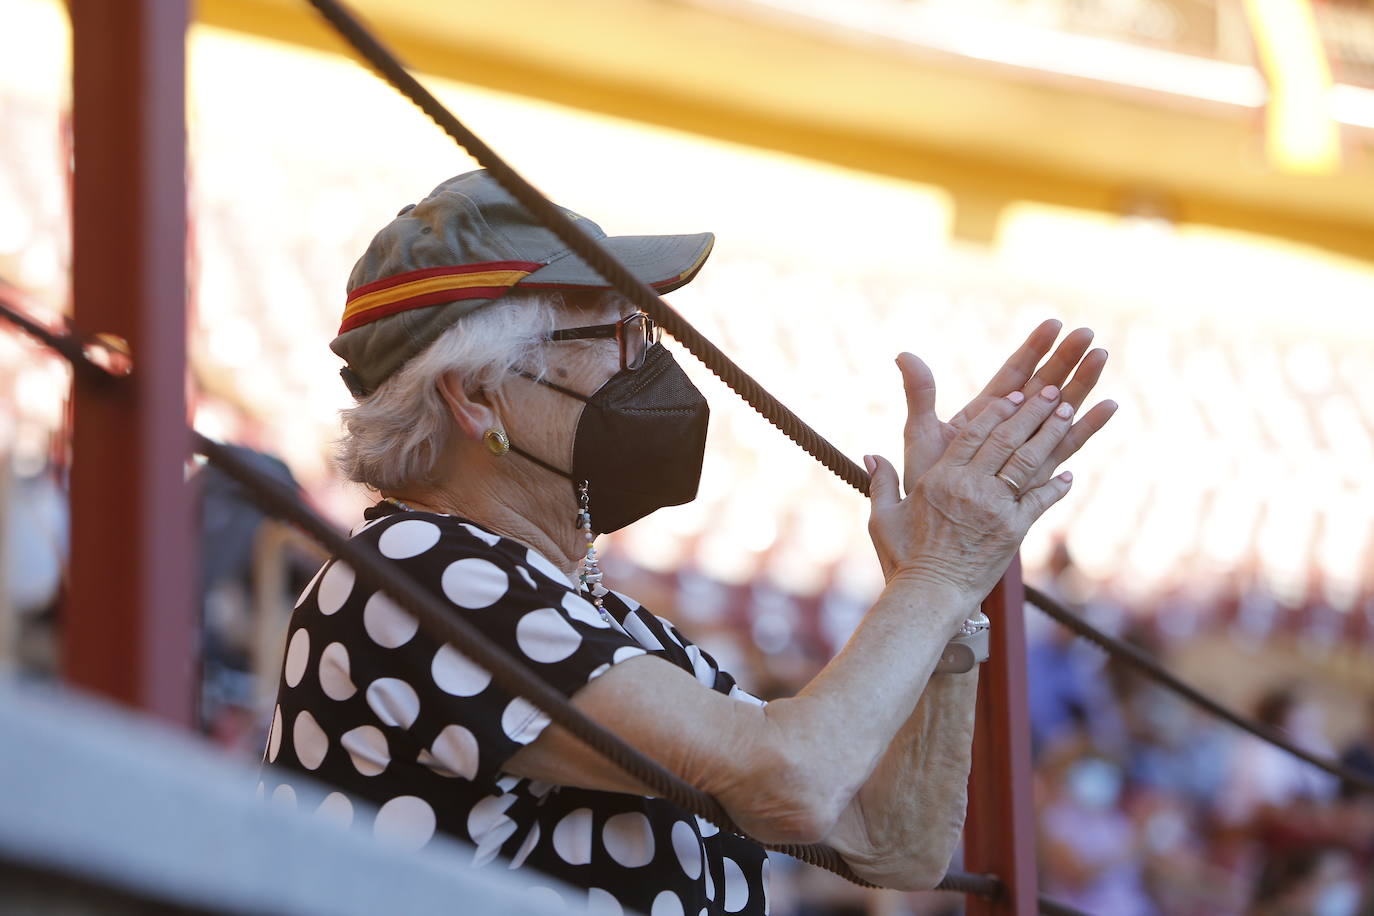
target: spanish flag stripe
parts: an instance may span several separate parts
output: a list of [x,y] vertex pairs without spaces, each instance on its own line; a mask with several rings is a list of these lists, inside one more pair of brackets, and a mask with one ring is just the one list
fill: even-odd
[[409,300],[415,297],[448,291],[454,292],[475,287],[489,288],[498,287],[508,288],[530,274],[527,270],[494,270],[477,273],[467,273],[459,275],[444,275],[411,280],[359,296],[351,297],[344,311],[343,320],[347,321],[354,316],[394,302]]
[[529,273],[539,269],[545,265],[539,262],[513,261],[495,261],[461,265],[424,268],[390,276],[361,286],[349,292],[347,301],[351,302],[355,299],[378,290],[387,289],[415,280],[425,279],[442,276],[454,276],[491,271],[510,270],[522,270]]
[[340,334],[382,318],[407,310],[469,299],[497,299],[509,291],[508,285],[489,287],[472,287],[456,290],[441,290],[392,302],[379,304],[367,310],[345,318],[339,329]]

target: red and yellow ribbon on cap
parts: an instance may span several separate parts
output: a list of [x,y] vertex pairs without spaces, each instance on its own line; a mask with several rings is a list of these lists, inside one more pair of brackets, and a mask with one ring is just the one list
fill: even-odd
[[480,298],[495,299],[503,295],[514,285],[545,265],[537,262],[499,261],[456,266],[425,268],[391,276],[359,287],[348,294],[339,334],[343,333],[384,317],[404,311],[458,300]]

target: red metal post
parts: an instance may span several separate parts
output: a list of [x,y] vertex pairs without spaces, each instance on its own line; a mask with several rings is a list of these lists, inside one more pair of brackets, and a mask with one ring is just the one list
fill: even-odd
[[1019,556],[982,606],[992,623],[989,657],[980,672],[965,838],[965,871],[998,875],[1009,891],[1004,901],[992,902],[969,896],[967,916],[1033,916],[1037,913],[1037,886],[1024,616],[1024,594]]
[[136,369],[130,379],[108,383],[76,376],[74,394],[71,590],[61,618],[63,670],[69,682],[181,724],[192,723],[197,605],[194,569],[195,537],[184,467],[189,454],[186,402],[185,36],[189,13],[186,0],[68,0],[73,29],[73,291],[75,327],[86,333],[110,332],[130,343]]

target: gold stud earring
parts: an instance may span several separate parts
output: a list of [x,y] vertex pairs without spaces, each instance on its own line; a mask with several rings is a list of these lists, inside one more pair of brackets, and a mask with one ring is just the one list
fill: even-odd
[[486,446],[493,455],[500,456],[504,455],[510,450],[510,444],[507,436],[503,430],[495,427],[488,429],[483,436]]

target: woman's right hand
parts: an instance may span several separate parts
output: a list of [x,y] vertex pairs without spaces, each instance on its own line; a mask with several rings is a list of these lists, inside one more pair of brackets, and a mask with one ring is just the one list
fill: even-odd
[[888,581],[903,575],[955,590],[978,602],[990,592],[1005,571],[1031,524],[1068,492],[1073,477],[1067,472],[1020,493],[998,476],[999,472],[1021,481],[1016,469],[1041,467],[1068,432],[1073,418],[1073,406],[1061,400],[1059,388],[1046,385],[1038,394],[1025,397],[1019,391],[993,401],[958,433],[935,464],[917,480],[906,497],[901,499],[898,474],[891,463],[878,455],[864,457],[871,474],[869,531]]

